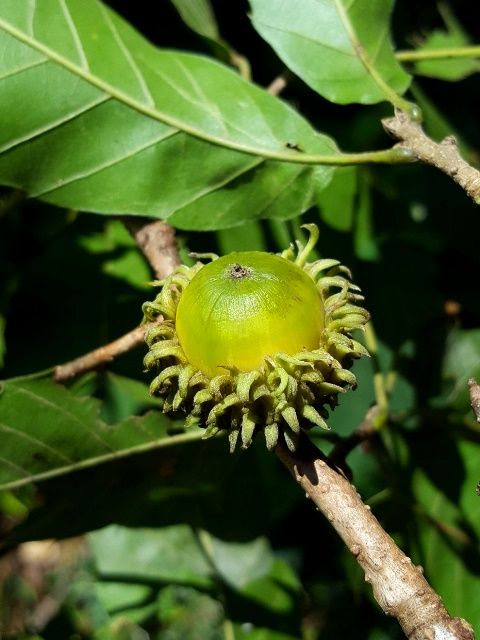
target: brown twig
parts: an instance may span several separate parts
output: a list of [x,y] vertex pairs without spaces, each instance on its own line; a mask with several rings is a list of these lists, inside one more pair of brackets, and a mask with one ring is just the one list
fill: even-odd
[[[162,279],[171,273],[180,262],[175,236],[174,229],[162,221],[152,221],[148,219],[132,217],[123,217],[123,222],[137,242],[155,273],[157,279]],[[58,383],[99,367],[111,361],[118,356],[140,346],[143,342],[146,331],[153,326],[162,321],[161,316],[156,322],[139,326],[114,341],[55,368],[54,378]]]
[[468,380],[469,391],[471,406],[473,411],[476,418],[477,422],[480,422],[480,386],[473,377]]
[[54,373],[54,380],[58,382],[62,382],[86,372],[97,368],[111,361],[116,357],[133,349],[143,344],[146,331],[163,320],[161,318],[157,321],[152,323],[141,325],[117,339],[107,344],[62,365],[56,367]]
[[266,87],[266,91],[272,95],[277,96],[281,94],[287,86],[290,79],[292,75],[286,69],[283,73],[274,78],[272,82]]
[[325,515],[350,550],[365,573],[365,580],[372,585],[375,598],[385,613],[396,618],[409,640],[433,640],[438,637],[453,640],[474,640],[473,630],[467,622],[459,618],[453,618],[449,615],[440,598],[433,590],[424,577],[420,568],[413,565],[412,561],[400,550],[362,500],[356,490],[339,471],[331,467],[321,453],[307,438],[302,437],[297,452],[293,453],[284,446],[277,446],[276,451],[279,458],[320,511]]
[[180,263],[179,255],[175,237],[175,230],[163,221],[128,216],[121,218],[125,225],[136,241],[154,271],[157,278],[162,279],[169,275]]
[[451,134],[438,143],[427,136],[419,123],[410,118],[408,114],[398,110],[393,118],[386,118],[381,122],[388,133],[400,141],[400,146],[413,152],[418,160],[436,167],[448,175],[473,199],[476,204],[480,204],[480,171],[470,165],[460,156],[455,138]]

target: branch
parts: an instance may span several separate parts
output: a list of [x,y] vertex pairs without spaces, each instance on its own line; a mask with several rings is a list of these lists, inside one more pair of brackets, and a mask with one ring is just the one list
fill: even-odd
[[289,81],[291,78],[291,73],[286,69],[282,74],[279,75],[266,87],[266,91],[272,95],[276,96],[280,95],[287,86]]
[[[175,236],[174,229],[162,221],[127,216],[121,219],[134,238],[154,271],[157,278],[162,279],[170,274],[180,262]],[[97,368],[119,356],[143,344],[146,331],[164,320],[160,316],[155,322],[139,326],[114,341],[55,368],[54,381],[62,382],[86,372]]]
[[121,218],[127,228],[136,241],[152,268],[157,278],[162,279],[169,275],[180,263],[179,255],[175,237],[175,230],[163,221],[147,219],[139,217],[128,216]]
[[107,344],[62,365],[56,367],[54,373],[54,380],[58,382],[62,382],[86,372],[97,368],[106,363],[111,361],[116,357],[133,349],[143,344],[145,332],[163,320],[160,316],[159,320],[148,324],[141,325],[117,339]]
[[296,452],[292,453],[284,446],[276,446],[277,455],[312,501],[327,518],[355,557],[365,573],[365,580],[372,584],[374,596],[385,613],[395,617],[410,640],[432,640],[437,637],[451,640],[474,640],[473,630],[467,622],[459,618],[453,618],[449,615],[440,598],[433,590],[424,577],[420,568],[413,565],[412,561],[397,546],[360,498],[355,488],[335,469],[330,466],[322,454],[307,438],[302,437]]
[[395,138],[401,141],[399,147],[410,150],[418,160],[436,167],[448,175],[473,199],[476,204],[480,204],[480,171],[470,165],[460,156],[455,138],[449,135],[443,141],[436,143],[426,135],[419,123],[411,119],[405,112],[397,110],[395,117],[382,120],[382,124],[387,132]]
[[472,409],[476,418],[477,422],[480,422],[480,386],[473,377],[468,380],[469,393],[471,404]]

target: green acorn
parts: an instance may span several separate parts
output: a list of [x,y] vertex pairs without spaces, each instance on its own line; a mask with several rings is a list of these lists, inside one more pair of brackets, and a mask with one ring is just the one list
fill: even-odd
[[164,321],[147,332],[146,341],[150,349],[143,363],[157,374],[151,384],[151,392],[164,398],[163,411],[184,411],[187,426],[195,424],[206,428],[205,437],[227,430],[232,452],[240,439],[243,449],[250,445],[256,432],[264,431],[268,449],[274,448],[282,436],[291,451],[296,449],[299,432],[315,425],[326,428],[327,407],[335,408],[339,394],[357,386],[355,376],[349,371],[354,359],[367,354],[366,349],[349,335],[355,329],[361,329],[368,320],[368,313],[356,303],[363,299],[347,268],[330,259],[306,262],[318,239],[318,228],[314,225],[305,225],[311,236],[305,248],[299,242],[278,255],[261,252],[236,252],[220,258],[210,253],[208,265],[199,262],[192,267],[180,266],[167,279],[154,283],[162,288],[154,301],[143,304],[145,320],[152,321],[162,317]]

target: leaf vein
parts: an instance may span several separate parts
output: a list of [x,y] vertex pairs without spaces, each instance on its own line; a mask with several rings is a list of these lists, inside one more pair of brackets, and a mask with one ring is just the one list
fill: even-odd
[[2,456],[0,456],[0,462],[7,466],[11,467],[14,471],[19,472],[22,477],[27,477],[31,475],[29,471],[17,464],[12,462],[12,461],[7,459]]
[[[256,138],[251,135],[250,132],[244,130],[229,121],[220,114],[220,118],[216,111],[211,109],[214,105],[209,102],[204,103],[199,100],[194,99],[190,93],[186,92],[183,88],[179,86],[161,72],[158,67],[152,67],[143,58],[143,62],[148,65],[152,72],[160,78],[164,83],[175,91],[188,102],[195,107],[213,117],[220,127],[226,139],[228,139],[228,135],[229,133],[225,126],[227,124],[232,130],[236,131],[252,141],[253,143],[257,143]],[[216,104],[214,109],[217,109]]]
[[154,139],[128,152],[106,162],[84,171],[73,174],[62,180],[61,184],[47,187],[39,191],[31,193],[31,197],[38,197],[46,195],[80,180],[87,178],[99,172],[112,167],[132,157],[156,144],[169,138],[179,133],[179,129],[170,129],[165,133],[163,133]]
[[0,81],[4,80],[17,74],[20,74],[31,69],[41,65],[49,62],[47,58],[42,59],[44,60],[38,60],[32,63],[29,63],[23,66],[18,67],[10,70],[5,74],[0,76]]
[[66,416],[71,421],[79,424],[82,428],[82,430],[87,432],[92,438],[100,443],[110,451],[114,451],[108,442],[107,442],[87,424],[76,415],[63,407],[49,400],[22,387],[12,386],[10,390],[13,393],[23,394],[34,399],[36,403],[45,405]]
[[37,448],[41,448],[46,450],[51,454],[65,462],[70,463],[74,461],[57,450],[43,442],[37,438],[18,429],[9,426],[2,423],[0,423],[0,431],[12,434],[20,439],[23,439],[28,442],[34,444]]
[[342,49],[332,45],[322,40],[316,39],[305,34],[296,31],[283,29],[277,26],[265,23],[256,19],[255,23],[277,32],[288,35],[292,35],[308,42],[318,47],[321,47],[342,55],[356,59],[358,57],[355,52],[347,49]]
[[44,126],[29,132],[25,135],[9,141],[0,148],[0,153],[8,151],[24,143],[32,140],[59,127],[64,124],[78,117],[111,99],[110,96],[104,94],[68,113],[63,115],[56,120],[50,122]]
[[[226,186],[231,182],[255,169],[266,161],[262,158],[256,158],[252,163],[245,167],[243,167],[239,170],[233,172],[225,178],[209,186],[203,190],[196,192],[195,196],[181,204],[174,213],[200,200],[204,197]],[[167,216],[167,218],[171,216]]]
[[77,29],[71,15],[66,3],[66,0],[58,0],[61,9],[66,21],[71,34],[76,49],[80,58],[81,66],[85,71],[89,71],[89,63],[82,43]]
[[134,74],[139,84],[149,106],[154,107],[155,103],[144,77],[139,68],[134,58],[126,46],[119,32],[102,3],[99,3],[106,23],[123,54]]

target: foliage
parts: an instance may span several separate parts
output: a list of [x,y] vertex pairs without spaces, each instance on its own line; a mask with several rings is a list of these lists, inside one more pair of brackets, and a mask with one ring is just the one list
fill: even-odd
[[[455,133],[464,157],[473,164],[478,157],[478,61],[472,58],[408,60],[395,52],[415,47],[420,51],[466,46],[480,39],[467,5],[370,0],[313,2],[174,0],[170,3],[131,3],[120,0],[4,0],[0,5],[0,356],[0,522],[6,552],[20,544],[0,561],[0,634],[6,638],[171,639],[247,638],[256,640],[400,638],[398,627],[378,610],[356,564],[262,442],[231,456],[225,440],[201,441],[201,431],[183,432],[182,422],[165,418],[149,395],[142,369],[142,349],[128,353],[101,370],[60,385],[51,380],[52,368],[113,339],[135,327],[141,319],[141,302],[150,297],[150,270],[122,223],[122,213],[164,219],[177,228],[183,258],[189,251],[278,250],[303,233],[299,226],[308,220],[322,227],[318,251],[350,266],[365,294],[377,337],[369,336],[377,356],[354,367],[360,386],[330,415],[331,433],[313,435],[324,452],[355,430],[378,397],[379,380],[388,391],[388,417],[365,447],[354,448],[347,460],[357,487],[386,528],[424,570],[452,613],[469,619],[479,634],[480,499],[474,490],[480,478],[479,428],[470,411],[466,381],[480,372],[480,305],[475,277],[478,272],[480,223],[475,205],[448,178],[423,165],[382,166],[359,154],[387,148],[376,160],[397,162],[379,119],[414,102],[422,108],[425,130],[436,140]],[[287,83],[281,99],[262,89],[281,74]]]

